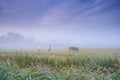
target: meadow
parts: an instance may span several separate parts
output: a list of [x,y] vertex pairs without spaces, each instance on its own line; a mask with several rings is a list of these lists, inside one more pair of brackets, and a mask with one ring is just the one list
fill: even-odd
[[120,80],[120,49],[80,49],[80,51],[78,52],[71,51],[65,50],[53,50],[49,52],[44,50],[39,52],[40,51],[34,50],[2,50],[1,48],[0,53],[0,80]]

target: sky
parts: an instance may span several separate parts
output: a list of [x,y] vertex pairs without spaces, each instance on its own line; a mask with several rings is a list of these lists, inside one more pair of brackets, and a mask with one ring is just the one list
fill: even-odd
[[120,47],[120,0],[0,0],[0,36],[6,35],[10,32],[18,34],[26,38],[32,37],[36,42],[40,42],[53,45],[57,44],[58,46],[64,44],[62,45],[85,47],[103,47],[101,48],[107,47],[107,48],[111,47],[116,48]]

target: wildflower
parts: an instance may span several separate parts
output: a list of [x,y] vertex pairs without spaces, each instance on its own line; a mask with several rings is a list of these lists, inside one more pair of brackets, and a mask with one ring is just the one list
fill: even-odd
[[39,67],[43,67],[44,64],[41,62],[39,62],[38,65]]
[[86,59],[89,61],[91,61],[91,58],[89,57]]
[[72,71],[73,70],[77,67],[76,66],[72,64],[71,67]]
[[113,69],[111,68],[109,68],[105,70],[105,74],[108,75],[110,75],[113,71]]
[[0,65],[3,64],[2,60],[1,62],[0,60]]
[[81,66],[82,65],[80,61],[78,64],[78,66]]
[[96,80],[102,80],[100,78],[96,78]]
[[113,68],[108,68],[108,70],[112,73],[113,71],[114,73]]
[[15,64],[13,66],[14,69],[19,69],[19,66]]
[[113,64],[112,67],[116,69],[119,69],[120,67],[118,64]]

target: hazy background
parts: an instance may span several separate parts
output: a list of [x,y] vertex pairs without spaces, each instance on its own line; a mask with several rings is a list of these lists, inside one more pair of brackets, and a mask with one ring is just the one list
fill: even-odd
[[77,46],[81,48],[120,48],[120,0],[0,0],[0,48],[35,48],[39,46],[43,48],[45,48],[49,46],[47,45],[51,45],[55,48],[65,48],[69,46]]

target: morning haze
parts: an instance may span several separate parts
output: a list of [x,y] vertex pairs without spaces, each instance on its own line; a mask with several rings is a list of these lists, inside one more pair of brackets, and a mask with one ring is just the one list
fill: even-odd
[[52,45],[55,48],[65,48],[71,46],[77,46],[81,48],[119,48],[120,46],[120,35],[119,37],[120,31],[120,15],[119,17],[120,11],[120,1],[118,0],[0,0],[0,48],[35,48],[39,46],[44,48],[48,46],[48,45]]
[[0,80],[120,80],[120,0],[0,0]]

